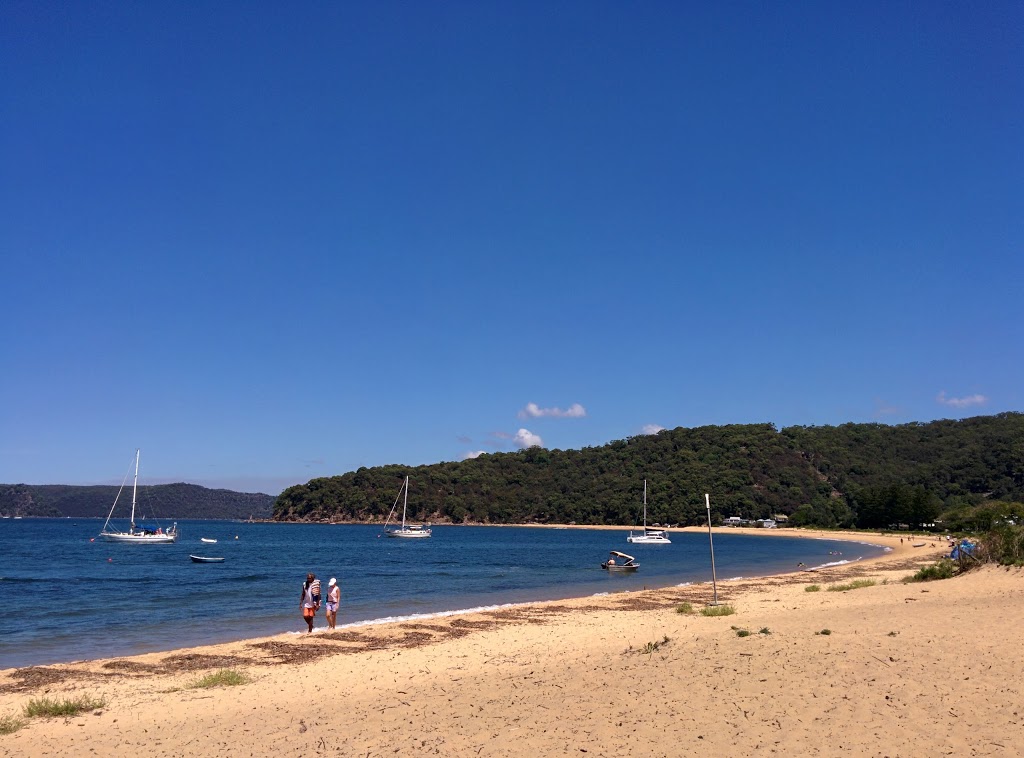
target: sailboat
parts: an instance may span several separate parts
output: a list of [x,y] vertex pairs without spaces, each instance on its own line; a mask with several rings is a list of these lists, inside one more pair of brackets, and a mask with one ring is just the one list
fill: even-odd
[[[387,537],[402,538],[427,538],[431,536],[431,529],[425,525],[407,525],[406,520],[406,516],[409,481],[409,477],[406,476],[402,487],[385,524],[384,532]],[[395,512],[399,499],[403,498],[404,494],[403,505],[402,523],[401,528],[394,527],[389,530],[387,526]]]
[[118,500],[124,487],[124,480],[119,490],[106,521],[99,535],[104,541],[113,542],[151,544],[167,544],[176,542],[178,534],[176,521],[166,533],[161,529],[153,530],[136,527],[135,514],[139,460],[140,452],[137,448],[134,465],[135,469],[133,486],[130,525],[128,531],[114,531],[108,529],[110,520],[117,505]]
[[631,530],[626,542],[632,543],[649,544],[671,544],[671,540],[669,539],[665,530],[648,528],[646,522],[647,500],[647,483],[644,479],[643,514],[644,527],[642,534],[634,534]]

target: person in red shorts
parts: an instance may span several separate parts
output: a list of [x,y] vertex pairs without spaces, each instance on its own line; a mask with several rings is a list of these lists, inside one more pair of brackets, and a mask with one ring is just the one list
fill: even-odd
[[300,598],[300,607],[304,619],[308,626],[308,633],[312,633],[315,615],[319,604],[318,592],[314,596],[313,587],[315,581],[318,588],[319,583],[316,579],[314,573],[309,573],[303,586]]

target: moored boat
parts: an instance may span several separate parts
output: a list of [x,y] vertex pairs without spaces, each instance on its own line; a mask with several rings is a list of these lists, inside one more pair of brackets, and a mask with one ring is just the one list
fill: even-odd
[[646,520],[647,512],[647,481],[644,479],[643,514],[643,532],[635,535],[632,530],[627,538],[627,542],[641,544],[672,544],[664,529],[648,528]]
[[[607,562],[601,564],[601,568],[613,572],[635,572],[639,568],[639,564],[635,562],[634,557],[628,555],[618,551],[610,551],[610,556]],[[618,562],[615,558],[620,558],[623,562]]]
[[[402,487],[385,524],[384,533],[387,537],[398,538],[427,538],[431,536],[431,528],[427,525],[407,525],[406,520],[407,505],[409,482],[409,477],[406,476]],[[404,493],[402,523],[400,528],[396,527],[388,529],[388,525],[397,507],[398,500],[402,498]]]
[[135,523],[135,515],[140,452],[137,448],[134,463],[134,478],[129,529],[125,531],[117,531],[109,529],[110,520],[113,514],[127,478],[127,474],[119,490],[106,521],[99,535],[104,541],[113,542],[143,544],[170,544],[176,542],[178,535],[178,530],[176,521],[166,532],[162,528],[152,529],[140,527]]

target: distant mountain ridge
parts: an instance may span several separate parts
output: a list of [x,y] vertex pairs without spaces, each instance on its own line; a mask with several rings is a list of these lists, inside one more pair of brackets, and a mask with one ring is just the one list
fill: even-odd
[[[160,485],[139,485],[137,499],[137,514],[166,520],[177,519],[233,519],[268,518],[271,514],[275,497],[260,493],[243,493],[222,489],[211,489],[192,484],[175,483]],[[71,517],[107,517],[119,489],[117,485],[93,485],[87,486],[65,485],[0,484],[0,516]],[[131,501],[131,487],[127,486],[122,493],[115,516],[127,517]]]

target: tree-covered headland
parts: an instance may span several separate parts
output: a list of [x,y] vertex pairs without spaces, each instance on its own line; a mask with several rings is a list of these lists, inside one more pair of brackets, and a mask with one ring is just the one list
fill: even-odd
[[526,449],[518,452],[483,455],[475,459],[414,467],[386,465],[318,479],[286,489],[273,505],[276,521],[383,522],[406,475],[410,476],[409,518],[436,523],[555,523],[635,525],[640,512],[644,478],[648,483],[648,522],[693,525],[706,523],[705,493],[710,493],[713,522],[729,516],[754,519],[784,515],[796,526],[885,528],[894,523],[917,527],[940,520],[944,529],[986,528],[992,523],[1024,516],[1024,413],[1003,413],[998,415],[891,426],[873,423],[775,428],[772,423],[678,428],[577,450]]

